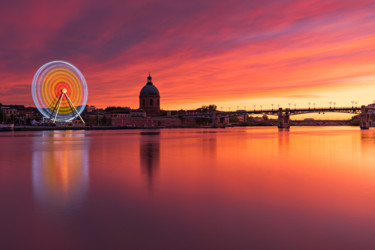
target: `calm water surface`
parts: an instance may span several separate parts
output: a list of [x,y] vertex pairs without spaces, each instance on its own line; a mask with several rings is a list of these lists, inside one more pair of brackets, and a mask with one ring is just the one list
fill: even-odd
[[358,128],[334,127],[293,127],[288,131],[279,132],[276,127],[256,128],[138,130],[98,131],[0,132],[0,249],[375,249],[375,130],[362,131]]

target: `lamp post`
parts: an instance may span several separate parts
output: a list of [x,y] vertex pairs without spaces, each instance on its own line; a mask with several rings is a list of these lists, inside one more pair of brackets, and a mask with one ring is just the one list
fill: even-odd
[[254,105],[254,113],[255,111],[256,105]]
[[313,103],[314,109],[315,111],[315,103]]
[[294,105],[295,111],[296,109],[296,102]]
[[334,108],[335,110],[335,106],[336,102],[332,103],[334,104]]
[[290,109],[290,107],[291,103],[288,103],[289,107],[289,111]]
[[311,102],[308,102],[309,107],[309,111],[310,109]]
[[262,112],[262,109],[263,105],[260,105],[261,109]]
[[330,100],[329,105],[330,103],[330,108],[331,110],[331,106],[332,102]]
[[273,110],[273,108],[274,104],[271,104],[272,108],[272,112]]

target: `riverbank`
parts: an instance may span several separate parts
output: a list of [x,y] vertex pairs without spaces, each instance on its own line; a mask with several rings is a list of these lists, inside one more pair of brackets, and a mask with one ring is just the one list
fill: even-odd
[[[134,129],[152,129],[175,128],[214,128],[210,126],[192,127],[138,127],[116,126],[14,126],[12,129],[0,130],[0,132],[11,131],[42,131],[65,130],[113,130]],[[305,124],[295,124],[291,123],[291,127],[312,126],[310,127],[329,126],[351,126],[342,122],[341,124],[335,123],[336,124],[329,123],[325,123],[317,125]],[[255,127],[272,126],[277,127],[277,124],[260,124],[258,125],[232,125],[227,127]],[[219,128],[226,128],[224,127],[216,127]]]
[[14,131],[41,131],[62,130],[109,130],[128,129],[143,129],[162,128],[160,127],[136,127],[116,126],[14,126],[13,132]]

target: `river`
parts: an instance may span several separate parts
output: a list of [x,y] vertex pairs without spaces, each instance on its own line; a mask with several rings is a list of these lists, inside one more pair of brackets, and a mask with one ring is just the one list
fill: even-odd
[[289,131],[280,131],[274,127],[246,127],[242,128],[81,131],[0,132],[0,249],[375,249],[374,232],[375,214],[375,130],[362,131],[356,127],[291,127]]

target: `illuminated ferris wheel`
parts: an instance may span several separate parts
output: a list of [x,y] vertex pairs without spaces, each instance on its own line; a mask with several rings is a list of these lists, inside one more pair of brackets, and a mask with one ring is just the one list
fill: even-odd
[[72,64],[62,61],[53,61],[43,65],[36,73],[32,82],[32,95],[34,103],[42,115],[54,123],[57,121],[60,122],[66,122],[71,121],[79,117],[82,122],[85,123],[81,115],[85,108],[88,96],[88,89],[85,79],[80,71]]

